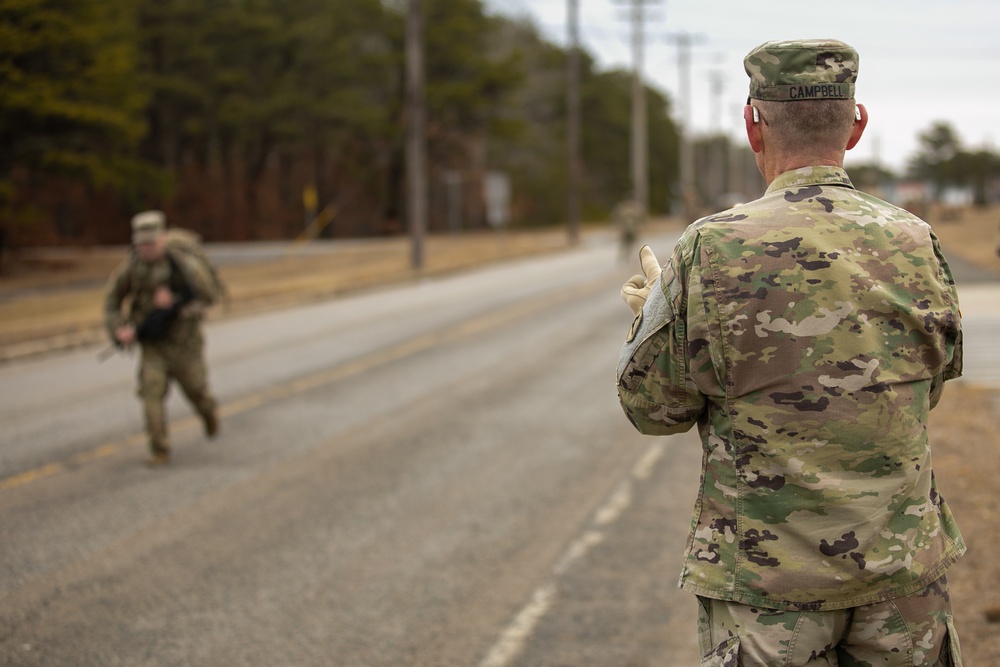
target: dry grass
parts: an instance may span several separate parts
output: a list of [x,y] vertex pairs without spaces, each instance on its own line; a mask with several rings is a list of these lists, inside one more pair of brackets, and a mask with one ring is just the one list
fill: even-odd
[[[408,239],[381,239],[349,244],[327,254],[291,253],[281,258],[220,266],[220,272],[230,292],[224,315],[231,316],[296,303],[312,301],[366,288],[447,273],[515,257],[562,250],[569,247],[566,232],[560,229],[540,232],[476,233],[428,238],[425,245],[425,264],[421,273],[410,269],[411,248]],[[46,350],[91,343],[103,340],[101,305],[105,280],[125,256],[125,249],[57,255],[48,252],[43,258],[21,257],[0,280],[0,361]]]
[[955,211],[941,210],[932,210],[928,217],[933,229],[940,239],[946,256],[958,256],[980,267],[991,271],[1000,276],[1000,258],[996,252],[1000,243],[1000,211],[996,206],[985,209],[971,209]]
[[[102,250],[20,257],[0,279],[0,361],[45,347],[92,343],[102,338],[100,306],[104,281],[124,256],[124,250]],[[228,314],[240,314],[290,303],[313,300],[388,283],[411,280],[419,276],[409,268],[410,242],[403,237],[353,244],[347,249],[324,255],[303,254],[243,264],[222,266],[221,272],[231,292]],[[482,233],[429,237],[425,251],[426,266],[421,275],[435,275],[516,256],[560,250],[568,247],[565,231],[558,229],[538,232]],[[932,211],[929,216],[947,254],[959,256],[1000,276],[1000,262],[995,253],[1000,212],[994,210]],[[664,220],[659,224],[679,229],[683,224],[677,220]]]

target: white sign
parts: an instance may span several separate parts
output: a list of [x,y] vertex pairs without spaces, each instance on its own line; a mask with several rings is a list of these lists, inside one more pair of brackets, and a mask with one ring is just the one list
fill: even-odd
[[486,205],[487,221],[493,228],[500,228],[506,226],[509,221],[509,214],[511,190],[509,176],[503,172],[492,171],[485,174],[483,185]]

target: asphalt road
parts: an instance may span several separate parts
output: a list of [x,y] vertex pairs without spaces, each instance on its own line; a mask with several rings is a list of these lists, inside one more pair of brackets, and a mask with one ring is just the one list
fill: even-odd
[[615,247],[597,245],[557,255],[275,313],[213,322],[207,331],[212,382],[223,406],[222,433],[209,443],[176,392],[170,402],[175,463],[168,469],[148,469],[133,381],[135,359],[115,358],[100,365],[91,349],[0,368],[0,665],[272,665],[479,667],[697,665],[694,598],[674,587],[699,473],[700,446],[693,434],[663,440],[634,434],[618,407],[612,380],[617,353],[631,318],[618,296],[619,284],[634,271],[615,265]]

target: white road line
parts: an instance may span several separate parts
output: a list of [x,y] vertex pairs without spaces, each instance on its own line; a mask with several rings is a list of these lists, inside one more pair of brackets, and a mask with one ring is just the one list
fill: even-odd
[[554,583],[550,583],[536,591],[527,606],[523,608],[511,624],[506,629],[485,659],[480,663],[480,667],[506,667],[521,651],[539,621],[549,609],[556,594],[556,587]]
[[654,466],[663,455],[665,447],[663,440],[658,440],[651,446],[647,450],[633,468],[633,476],[640,480],[644,480],[648,478],[651,473]]
[[595,513],[594,523],[599,526],[603,526],[608,525],[616,521],[631,503],[632,497],[632,486],[630,480],[624,480],[604,505]]
[[[606,536],[603,531],[590,528],[571,543],[553,570],[553,579],[536,589],[527,605],[521,610],[503,632],[478,667],[508,667],[521,652],[540,621],[552,606],[558,592],[557,581],[575,563],[581,560],[597,545],[603,542]],[[616,489],[600,508],[595,513],[591,523],[603,527],[614,523],[632,503],[632,480],[626,479]],[[656,462],[663,456],[664,444],[658,441],[650,445],[632,469],[632,476],[639,480],[648,478]]]
[[567,551],[554,569],[555,576],[560,576],[566,572],[575,562],[581,559],[595,546],[599,544],[603,541],[605,536],[601,531],[593,530],[589,530],[582,536],[572,543]]

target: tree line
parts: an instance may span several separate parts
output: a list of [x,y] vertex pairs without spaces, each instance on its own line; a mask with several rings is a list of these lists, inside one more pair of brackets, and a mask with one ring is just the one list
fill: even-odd
[[973,202],[978,205],[994,203],[1000,198],[1000,155],[986,148],[970,149],[965,146],[955,128],[947,121],[936,121],[925,131],[918,135],[920,147],[909,163],[908,172],[911,177],[927,181],[933,188],[931,195],[934,201],[940,199],[944,190],[949,187],[968,189],[972,195]]
[[[14,243],[116,243],[128,240],[127,218],[138,209],[162,208],[173,223],[197,230],[210,241],[294,238],[317,209],[327,209],[331,237],[400,233],[405,225],[404,139],[405,125],[404,0],[0,0],[0,227]],[[457,218],[465,229],[486,225],[481,183],[489,171],[507,172],[513,185],[512,220],[522,226],[549,224],[565,219],[566,153],[566,49],[546,41],[530,22],[487,14],[481,0],[425,0],[426,98],[431,230],[443,228]],[[601,71],[586,51],[581,56],[582,146],[584,162],[583,217],[604,217],[629,191],[630,75],[622,71]],[[650,210],[664,212],[674,204],[678,141],[665,94],[648,88]]]

